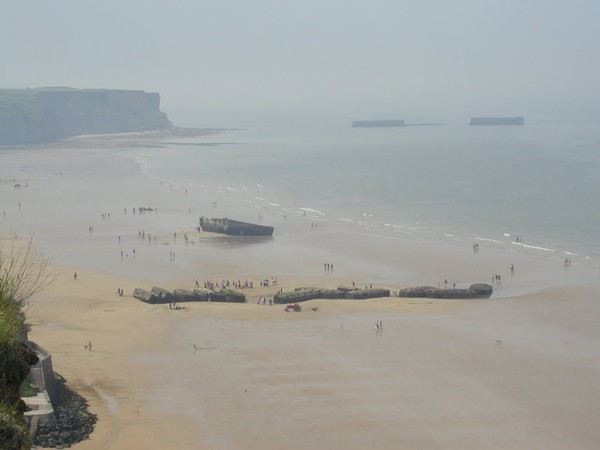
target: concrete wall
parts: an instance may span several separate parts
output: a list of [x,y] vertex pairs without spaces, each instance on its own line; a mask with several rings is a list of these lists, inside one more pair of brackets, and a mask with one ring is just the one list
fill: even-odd
[[36,352],[39,358],[39,362],[33,367],[31,372],[33,381],[42,390],[46,390],[50,399],[54,404],[57,398],[57,384],[54,375],[51,356],[49,352],[34,342],[30,341],[29,340],[28,345],[32,350]]

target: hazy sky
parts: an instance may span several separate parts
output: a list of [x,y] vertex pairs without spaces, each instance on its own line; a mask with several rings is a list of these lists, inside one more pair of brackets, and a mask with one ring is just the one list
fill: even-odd
[[163,0],[0,0],[0,87],[69,86],[83,88],[140,89],[161,92],[163,110],[209,109],[236,110],[260,109],[346,111],[358,118],[379,115],[452,114],[457,112],[514,114],[537,113],[567,114],[600,112],[600,0],[409,0]]

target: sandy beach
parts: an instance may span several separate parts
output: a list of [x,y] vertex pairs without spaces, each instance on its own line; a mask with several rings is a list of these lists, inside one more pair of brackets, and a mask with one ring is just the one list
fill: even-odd
[[[138,163],[127,156],[126,144],[112,142],[99,152],[98,139],[51,149],[4,150],[0,155],[2,204],[0,232],[5,249],[15,236],[22,240],[33,236],[34,246],[48,258],[55,282],[31,300],[27,315],[32,327],[29,338],[52,352],[54,368],[88,403],[99,419],[91,439],[73,447],[82,449],[179,448],[220,449],[357,449],[367,447],[417,449],[594,449],[600,446],[596,423],[600,393],[599,273],[596,267],[578,263],[565,267],[560,260],[511,252],[483,242],[475,255],[471,243],[433,242],[337,229],[324,222],[313,232],[297,232],[311,227],[301,216],[285,219],[265,211],[264,221],[277,227],[274,239],[241,241],[198,232],[195,228],[200,214],[225,215],[231,211],[213,209],[213,191],[189,192],[187,186],[147,177]],[[256,305],[256,298],[301,286],[368,285],[393,289],[417,285],[439,285],[445,280],[462,287],[477,282],[490,282],[493,273],[503,276],[491,299],[462,301],[387,298],[364,301],[312,300],[301,313],[285,313],[282,306]],[[246,304],[192,303],[175,312],[166,305],[147,305],[131,297],[134,287],[194,288],[195,280],[253,280]],[[259,288],[259,280],[277,278],[277,286]],[[151,213],[132,213],[140,205],[158,209]],[[323,271],[324,261],[335,265],[334,272]],[[377,320],[383,321],[383,331],[374,327]],[[83,348],[92,341],[92,352]]]

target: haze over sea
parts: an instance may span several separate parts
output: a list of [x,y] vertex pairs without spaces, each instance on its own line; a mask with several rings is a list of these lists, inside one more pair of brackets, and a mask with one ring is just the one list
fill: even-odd
[[[600,186],[600,134],[597,122],[526,119],[525,126],[471,127],[467,120],[436,126],[409,126],[401,128],[351,128],[352,119],[328,116],[270,117],[256,116],[250,121],[239,120],[245,128],[227,130],[214,136],[168,140],[166,148],[137,149],[134,157],[148,174],[218,202],[219,215],[234,215],[242,219],[256,221],[260,215],[287,219],[284,224],[277,221],[275,234],[290,230],[301,231],[307,228],[293,228],[297,217],[308,218],[312,222],[376,233],[401,234],[406,237],[433,240],[458,241],[468,246],[479,242],[529,254],[596,264],[600,263],[600,210],[595,207]],[[211,119],[191,114],[174,122],[198,126]]]

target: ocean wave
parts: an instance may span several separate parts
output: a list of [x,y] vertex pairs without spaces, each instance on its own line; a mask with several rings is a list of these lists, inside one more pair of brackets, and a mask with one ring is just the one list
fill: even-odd
[[488,238],[480,237],[479,236],[474,239],[487,242],[491,242],[497,244],[505,244],[505,242],[497,240],[492,238]]
[[413,230],[413,231],[417,230],[417,227],[406,226],[402,225],[393,225],[394,228],[398,228],[402,229]]
[[556,250],[538,246],[528,245],[518,242],[511,242],[511,244],[525,248],[529,249],[545,251],[550,252],[556,252],[554,251]]
[[323,216],[327,215],[321,211],[313,209],[301,207],[300,210],[312,213]]

